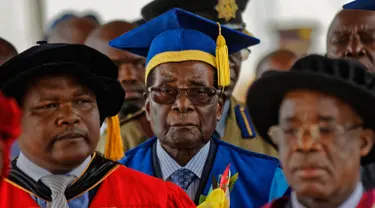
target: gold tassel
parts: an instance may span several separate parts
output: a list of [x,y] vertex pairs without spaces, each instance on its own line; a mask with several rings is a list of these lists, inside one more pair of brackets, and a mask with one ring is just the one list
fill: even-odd
[[216,45],[217,43],[216,52],[216,61],[218,73],[218,85],[222,87],[225,87],[230,85],[230,74],[229,57],[228,50],[224,36],[221,35],[221,27],[220,23],[217,23],[219,27],[219,34],[217,38]]
[[119,160],[124,157],[124,152],[123,141],[121,137],[120,127],[120,123],[117,115],[112,117],[107,118],[107,133],[106,144],[104,153],[104,157],[113,161],[115,161]]

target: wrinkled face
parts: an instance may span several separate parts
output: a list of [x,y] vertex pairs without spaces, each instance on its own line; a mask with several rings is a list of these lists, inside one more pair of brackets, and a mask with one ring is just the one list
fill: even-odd
[[87,87],[79,83],[73,77],[66,75],[49,75],[38,79],[31,84],[25,94],[23,102],[22,133],[19,139],[19,145],[25,156],[40,166],[52,172],[65,172],[70,171],[84,161],[88,156],[94,152],[100,136],[100,117],[95,94]]
[[[312,198],[326,200],[333,196],[338,196],[343,193],[353,191],[360,178],[359,174],[361,157],[367,155],[371,149],[373,142],[373,131],[368,129],[363,129],[361,126],[362,121],[349,105],[334,97],[314,91],[301,90],[297,90],[287,94],[284,98],[279,113],[279,126],[283,135],[276,139],[272,138],[278,146],[280,159],[282,163],[283,169],[289,183],[299,198]],[[304,129],[300,135],[300,139],[293,134],[299,129]]]
[[[154,133],[158,137],[162,144],[177,149],[181,149],[196,148],[204,145],[210,140],[214,131],[217,121],[221,117],[222,101],[217,93],[209,97],[210,103],[203,99],[205,93],[204,88],[214,88],[214,81],[215,69],[209,65],[198,61],[187,61],[176,63],[167,63],[157,66],[152,72],[152,83],[147,83],[153,88],[160,89],[156,92],[162,95],[155,98],[161,98],[165,100],[166,96],[172,94],[172,90],[178,88],[185,88],[181,90],[177,99],[169,104],[161,104],[160,100],[155,99],[154,92],[148,93],[146,101],[146,112]],[[192,89],[202,89],[191,93],[194,98],[203,97],[197,101],[204,101],[209,104],[198,105],[194,104],[188,94],[187,88]]]
[[336,17],[332,23],[328,34],[327,47],[328,56],[332,58],[348,58],[356,60],[365,65],[370,72],[375,72],[375,12],[371,11],[357,10],[342,10]]

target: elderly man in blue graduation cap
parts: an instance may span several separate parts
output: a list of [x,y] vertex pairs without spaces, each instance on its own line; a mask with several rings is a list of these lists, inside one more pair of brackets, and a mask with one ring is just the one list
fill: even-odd
[[[155,136],[126,154],[125,158],[121,162],[126,166],[165,180],[173,182],[185,190],[190,197],[196,204],[200,204],[212,189],[216,188],[223,181],[227,183],[231,207],[259,207],[273,198],[283,196],[288,190],[288,186],[281,170],[279,162],[276,158],[244,150],[224,142],[213,136],[216,125],[221,116],[225,95],[223,91],[230,83],[230,73],[228,55],[260,42],[259,40],[196,15],[180,9],[173,9],[167,12],[111,41],[110,46],[127,51],[146,57],[146,84],[147,88],[145,110]],[[225,171],[229,164],[229,171],[227,177],[220,177]]]

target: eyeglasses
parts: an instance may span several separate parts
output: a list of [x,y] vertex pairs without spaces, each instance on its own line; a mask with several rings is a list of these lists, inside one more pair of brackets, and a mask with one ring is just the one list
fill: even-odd
[[285,140],[283,141],[292,142],[296,141],[299,143],[301,142],[303,137],[307,131],[310,137],[313,141],[317,141],[329,139],[334,138],[340,135],[363,126],[360,124],[356,124],[346,127],[337,124],[333,125],[328,125],[318,124],[316,125],[312,125],[299,128],[285,127],[277,126],[273,126],[269,129],[268,133],[271,138],[276,141]]
[[157,103],[162,104],[170,105],[176,102],[177,98],[181,95],[181,91],[185,91],[185,96],[190,100],[193,105],[207,105],[212,104],[216,97],[216,95],[221,91],[211,87],[196,87],[186,88],[164,87],[149,87],[147,92],[151,94],[151,96],[152,100]]

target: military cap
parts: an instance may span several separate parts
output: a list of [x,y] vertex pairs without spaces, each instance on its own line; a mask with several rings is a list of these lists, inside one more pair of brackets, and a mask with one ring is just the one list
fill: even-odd
[[230,28],[240,30],[244,30],[246,26],[242,18],[242,14],[245,10],[249,0],[154,0],[143,8],[141,12],[144,19],[147,21],[154,18],[171,9],[176,7],[194,13],[211,20],[230,27]]

